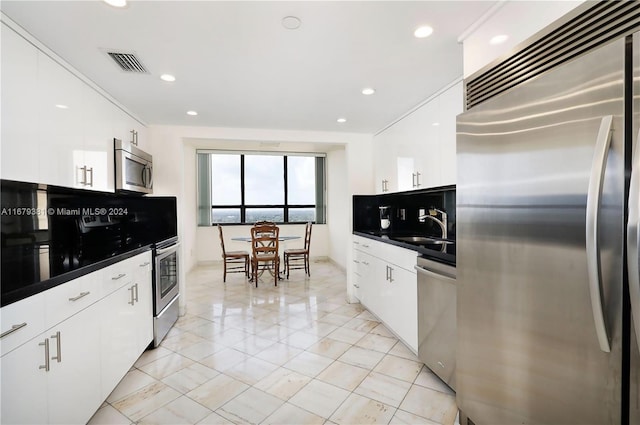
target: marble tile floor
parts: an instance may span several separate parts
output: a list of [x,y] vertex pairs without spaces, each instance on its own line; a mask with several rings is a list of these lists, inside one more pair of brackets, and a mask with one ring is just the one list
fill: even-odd
[[327,261],[312,261],[310,279],[301,271],[292,272],[290,279],[281,281],[276,288],[265,276],[256,288],[240,274],[227,274],[227,284],[222,283],[222,269],[218,265],[199,267],[187,276],[187,314],[180,318],[160,346],[143,354],[88,424],[444,424],[454,424],[457,411],[454,393],[420,362],[414,354],[371,314],[359,304],[348,304],[346,300],[346,278],[344,272]]

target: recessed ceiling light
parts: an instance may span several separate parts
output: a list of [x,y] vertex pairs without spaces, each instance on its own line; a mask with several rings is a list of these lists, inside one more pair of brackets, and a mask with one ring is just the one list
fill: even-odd
[[127,0],[104,0],[104,2],[111,6],[121,8],[126,6],[127,4]]
[[175,76],[168,74],[164,74],[159,77],[164,81],[169,82],[173,82],[176,80]]
[[439,122],[434,122],[433,121],[432,126],[439,126],[440,125]]
[[191,110],[189,111],[187,111],[187,115],[193,116],[197,116],[198,114],[198,112]]
[[414,32],[414,36],[417,38],[425,38],[429,36],[433,33],[433,28],[429,26],[425,25],[425,26],[418,27]]
[[362,94],[365,95],[371,95],[375,93],[375,89],[371,88],[366,88],[362,89]]
[[339,123],[344,123],[348,120],[345,118],[338,118],[337,121]]
[[301,24],[301,20],[297,17],[293,16],[287,16],[282,19],[282,26],[287,29],[294,30],[299,28]]
[[67,105],[61,104],[56,104],[55,107],[61,109],[68,109],[69,107]]
[[497,35],[491,38],[489,42],[492,45],[496,45],[504,43],[508,38],[508,36],[503,34],[499,35]]

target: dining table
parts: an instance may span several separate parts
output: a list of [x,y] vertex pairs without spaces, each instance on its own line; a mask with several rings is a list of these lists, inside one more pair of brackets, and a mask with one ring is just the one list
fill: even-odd
[[[278,235],[278,241],[286,243],[293,240],[301,239],[301,236],[291,235]],[[253,242],[251,236],[237,236],[229,238],[233,241],[247,242],[249,243]],[[282,278],[280,275],[280,270],[278,270],[278,280],[281,280]],[[273,275],[273,271],[269,268],[269,272]],[[261,272],[259,275],[263,274]]]

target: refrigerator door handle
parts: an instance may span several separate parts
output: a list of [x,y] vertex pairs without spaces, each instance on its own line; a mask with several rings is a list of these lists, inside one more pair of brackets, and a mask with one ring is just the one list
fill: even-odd
[[629,190],[627,234],[627,258],[632,319],[634,324],[638,348],[640,351],[640,242],[640,227],[639,223],[640,207],[640,130],[636,140],[632,162],[632,170]]
[[589,288],[596,333],[601,350],[608,353],[611,349],[604,316],[601,277],[600,255],[598,241],[599,215],[604,176],[611,139],[612,116],[608,115],[602,118],[596,142],[587,195],[586,216],[586,245]]

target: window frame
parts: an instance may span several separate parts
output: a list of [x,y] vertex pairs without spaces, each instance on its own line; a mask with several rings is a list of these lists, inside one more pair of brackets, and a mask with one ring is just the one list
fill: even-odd
[[[201,197],[203,191],[201,187],[203,178],[209,179],[207,187],[209,192],[208,202],[209,208],[207,221],[203,222],[204,215],[198,217],[198,226],[214,226],[218,224],[231,225],[248,225],[254,223],[246,221],[247,209],[279,209],[283,211],[283,220],[276,223],[281,224],[301,224],[307,221],[289,221],[291,209],[310,208],[315,210],[314,224],[326,224],[326,153],[282,152],[240,151],[216,150],[198,150],[196,152],[197,162],[196,167],[196,177],[198,185],[197,196],[198,209],[204,214],[204,206]],[[280,204],[246,204],[245,167],[245,157],[249,155],[269,155],[283,157],[284,203]],[[202,160],[200,155],[240,155],[240,180],[241,204],[214,205],[210,195],[213,184],[211,173],[211,162]],[[289,204],[288,161],[289,156],[316,157],[316,173],[315,204]],[[227,223],[213,221],[213,211],[225,209],[240,209],[240,222]],[[201,168],[206,163],[208,168],[204,174]],[[319,163],[322,169],[318,170]]]

